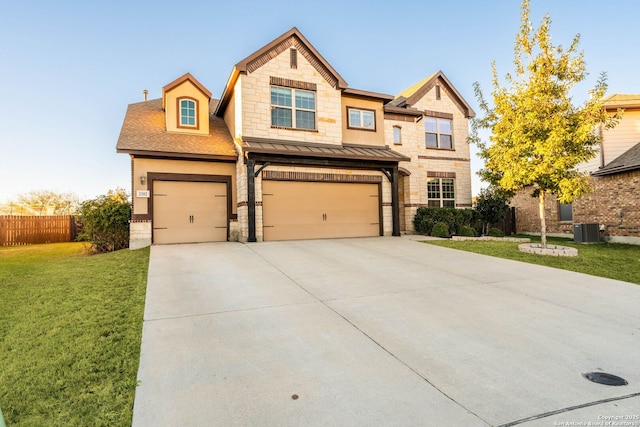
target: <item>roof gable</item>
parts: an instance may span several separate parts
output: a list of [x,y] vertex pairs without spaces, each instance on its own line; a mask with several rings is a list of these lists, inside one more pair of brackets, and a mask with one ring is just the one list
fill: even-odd
[[294,27],[263,47],[237,63],[234,67],[241,73],[250,73],[256,70],[289,48],[294,47],[302,54],[331,85],[337,88],[346,88],[347,84],[337,71],[332,67],[301,33],[296,27]]
[[165,108],[166,98],[167,93],[181,85],[185,82],[190,81],[209,101],[212,95],[211,92],[194,77],[189,73],[187,73],[166,85],[162,89],[163,108]]
[[397,98],[406,98],[405,104],[409,107],[413,105],[423,97],[434,87],[439,84],[445,87],[450,95],[452,100],[468,119],[470,117],[475,117],[475,113],[468,103],[464,99],[442,72],[443,71],[438,71],[412,86],[399,93]]
[[235,65],[225,87],[219,104],[215,114],[221,116],[229,101],[233,92],[233,88],[240,74],[252,73],[289,48],[294,47],[318,72],[327,82],[337,89],[342,89],[347,88],[348,84],[340,75],[324,58],[302,34],[295,26],[288,31],[242,60]]

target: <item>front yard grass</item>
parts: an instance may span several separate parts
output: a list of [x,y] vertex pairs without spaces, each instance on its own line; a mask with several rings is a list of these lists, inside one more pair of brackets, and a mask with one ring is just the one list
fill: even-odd
[[148,249],[133,251],[125,250],[103,255],[87,255],[82,242],[14,247],[0,247],[0,404],[8,426],[129,426],[131,422],[139,356],[149,253]]
[[[518,243],[494,241],[469,241],[431,240],[424,242],[431,244],[487,255],[553,267],[598,276],[640,284],[640,246],[634,245],[609,243],[587,244],[578,244],[571,239],[551,237],[547,239],[548,244],[574,247],[578,249],[578,257],[559,257],[547,256],[524,253],[518,250]],[[532,242],[540,242],[539,236],[519,236],[518,237],[530,237]]]

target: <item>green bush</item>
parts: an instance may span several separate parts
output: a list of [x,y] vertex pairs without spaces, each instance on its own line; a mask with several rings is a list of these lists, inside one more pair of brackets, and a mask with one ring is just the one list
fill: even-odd
[[504,237],[504,233],[500,229],[493,227],[491,228],[490,228],[488,232],[488,236],[495,237]]
[[436,237],[449,237],[449,229],[446,223],[442,222],[438,222],[434,224],[431,232],[431,236]]
[[129,223],[131,216],[131,205],[125,191],[121,189],[116,189],[94,199],[85,201],[81,204],[79,212],[81,217],[82,230],[77,239],[91,242],[93,253],[104,253],[127,248],[129,243]]
[[446,224],[449,231],[454,234],[459,235],[461,226],[475,227],[478,221],[476,212],[471,209],[439,208],[420,207],[417,210],[414,220],[414,227],[416,232],[424,234],[432,234],[432,229],[437,222],[442,222]]
[[476,231],[473,227],[466,225],[464,225],[459,228],[457,235],[459,236],[472,237],[476,237]]

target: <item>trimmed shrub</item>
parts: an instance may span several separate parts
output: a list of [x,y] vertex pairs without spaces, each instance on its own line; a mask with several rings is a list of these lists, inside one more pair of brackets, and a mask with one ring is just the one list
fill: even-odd
[[473,227],[466,225],[464,225],[459,228],[457,235],[459,236],[470,237],[476,237],[476,231]]
[[439,208],[420,207],[417,210],[414,220],[414,227],[417,232],[423,234],[432,234],[432,229],[437,222],[442,222],[446,224],[449,231],[454,234],[459,234],[461,226],[467,226],[474,227],[478,221],[476,212],[471,209]]
[[104,253],[127,248],[129,243],[129,223],[131,216],[131,205],[125,191],[121,189],[116,189],[94,199],[83,202],[79,209],[83,228],[77,239],[91,242],[93,253]]
[[434,224],[431,232],[431,236],[436,237],[449,237],[449,229],[446,223],[442,222],[438,222]]
[[488,232],[488,236],[495,237],[504,237],[504,233],[500,229],[493,227],[491,228],[490,228]]

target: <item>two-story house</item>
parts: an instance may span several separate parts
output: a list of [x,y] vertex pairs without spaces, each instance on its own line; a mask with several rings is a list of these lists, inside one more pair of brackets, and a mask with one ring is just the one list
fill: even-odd
[[466,140],[472,110],[440,71],[396,96],[352,88],[295,27],[236,64],[219,100],[212,99],[209,91],[189,73],[163,87],[162,98],[129,105],[117,145],[118,152],[130,154],[132,166],[133,215],[131,225],[131,248],[157,243],[203,242],[233,240],[250,241],[398,235],[404,231],[411,231],[413,215],[418,206],[471,207],[469,149]]
[[[547,232],[562,235],[572,235],[574,223],[595,223],[599,225],[601,235],[608,241],[640,244],[640,95],[629,95],[613,94],[604,99],[603,104],[608,113],[613,114],[620,109],[624,110],[621,121],[613,129],[600,129],[602,140],[595,158],[579,166],[579,170],[589,172],[594,191],[576,200],[571,204],[562,204],[552,197],[547,198],[545,207]],[[516,208],[516,231],[521,232],[539,232],[539,225],[537,199],[530,198],[531,190],[520,190],[510,203]]]

